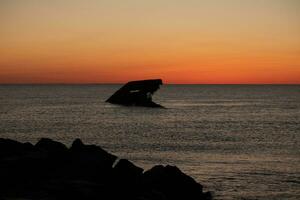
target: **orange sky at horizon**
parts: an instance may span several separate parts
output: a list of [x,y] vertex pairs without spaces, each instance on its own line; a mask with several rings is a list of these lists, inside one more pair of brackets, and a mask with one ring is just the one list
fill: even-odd
[[42,1],[34,0],[19,1],[15,0],[1,0],[0,5],[0,84],[21,83],[122,83],[132,80],[162,78],[164,83],[219,84],[300,84],[300,2],[296,0],[214,0],[207,1],[189,0],[140,1],[134,0],[111,1],[107,0],[98,1],[94,0],[83,1],[79,0],[46,0]]

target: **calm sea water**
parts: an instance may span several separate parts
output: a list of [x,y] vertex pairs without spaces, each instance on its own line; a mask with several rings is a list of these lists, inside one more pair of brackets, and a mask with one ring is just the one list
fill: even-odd
[[149,168],[156,164],[170,164],[175,165],[204,185],[206,190],[214,191],[215,199],[273,199],[300,199],[300,86],[258,85],[164,85],[154,96],[155,101],[167,107],[169,109],[157,109],[133,107],[125,107],[108,104],[103,102],[122,85],[17,85],[6,86],[2,85],[0,89],[0,137],[15,139],[19,141],[35,142],[42,137],[49,137],[69,145],[76,138],[80,138],[86,143],[101,145],[105,149],[123,158],[128,158],[140,167]]

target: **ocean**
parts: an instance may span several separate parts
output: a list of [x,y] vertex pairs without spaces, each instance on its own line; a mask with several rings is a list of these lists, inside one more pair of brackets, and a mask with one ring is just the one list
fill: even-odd
[[300,85],[163,85],[159,91],[152,97],[154,101],[166,107],[167,109],[132,107],[126,107],[104,103],[121,85],[115,85],[0,85],[0,137],[14,139],[19,141],[36,143],[41,137],[47,137],[70,145],[75,138],[81,138],[84,143],[99,145],[106,150],[122,158],[129,159],[137,165],[146,169],[158,164],[176,165],[185,173],[191,176],[203,185],[206,190],[213,191],[215,199],[230,200],[265,200],[300,199]]

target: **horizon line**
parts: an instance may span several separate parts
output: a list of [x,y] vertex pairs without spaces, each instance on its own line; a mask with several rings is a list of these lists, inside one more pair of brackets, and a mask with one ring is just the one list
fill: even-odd
[[[300,83],[163,83],[163,85],[300,85]],[[126,82],[121,82],[117,83],[0,83],[0,85],[120,85],[128,83]]]

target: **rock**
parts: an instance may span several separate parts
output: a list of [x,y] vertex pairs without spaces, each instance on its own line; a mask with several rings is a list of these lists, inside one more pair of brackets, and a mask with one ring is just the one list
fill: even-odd
[[141,168],[136,166],[132,163],[126,159],[120,159],[118,163],[116,164],[114,168],[114,172],[117,178],[116,181],[120,183],[132,184],[139,184],[140,180],[141,177],[144,170]]
[[30,151],[32,151],[34,148],[32,144],[28,143],[21,143],[13,140],[0,138],[0,159],[6,157],[16,156],[20,156],[25,154]]
[[74,140],[72,144],[71,149],[75,150],[79,150],[83,148],[84,146],[83,142],[78,138]]
[[76,139],[73,143],[70,149],[70,164],[69,169],[67,172],[68,176],[90,181],[95,181],[99,183],[108,182],[112,180],[112,170],[113,172],[112,166],[115,161],[117,157],[107,152],[101,148],[95,145],[84,145],[80,139]]
[[159,191],[166,195],[167,199],[187,199],[191,200],[196,199],[211,199],[210,194],[203,193],[202,189],[202,185],[198,183],[193,179],[182,172],[176,167],[167,165],[167,166],[158,165],[145,172],[143,175],[143,184],[151,190]]
[[128,106],[136,106],[153,107],[157,107],[162,108],[162,106],[152,101],[152,95],[153,95],[155,91],[157,91],[162,84],[162,80],[160,79],[152,79],[148,80],[132,81],[126,84],[121,88],[117,91],[109,98],[105,101],[114,104],[118,104]]
[[136,177],[142,175],[143,170],[144,171],[142,168],[136,166],[132,163],[126,159],[120,159],[118,163],[116,164],[114,168],[116,173],[132,177]]
[[34,146],[28,143],[22,143],[6,139],[0,139],[0,199],[25,199],[30,200],[39,199],[58,200],[71,199],[75,200],[88,199],[92,200],[97,199],[109,200],[116,199],[149,200],[180,200],[184,199],[195,200],[213,199],[209,193],[203,193],[201,185],[175,167],[171,166],[156,166],[149,170],[143,173],[143,169],[137,166],[125,159],[120,159],[114,167],[112,167],[117,157],[94,145],[84,145],[80,139],[76,139],[69,150],[64,144],[45,138],[42,139]]
[[43,150],[49,153],[66,153],[68,150],[68,148],[63,144],[59,142],[57,142],[47,138],[42,138],[36,143],[35,147],[38,149]]
[[100,165],[104,167],[109,167],[110,169],[117,158],[116,156],[111,154],[107,152],[101,148],[95,145],[84,145],[80,139],[76,139],[73,143],[70,149],[70,151],[73,157],[74,161],[78,162],[82,164],[87,164],[92,165],[90,164]]
[[80,200],[99,199],[99,197],[101,197],[100,199],[108,199],[109,196],[112,196],[109,191],[111,189],[106,186],[92,182],[81,180],[61,180],[57,179],[59,180],[53,180],[47,181],[44,185],[43,183],[42,187],[39,189],[43,191],[48,191],[52,197],[52,198],[57,199],[66,200],[64,199]]

